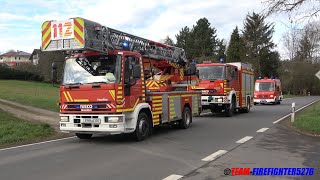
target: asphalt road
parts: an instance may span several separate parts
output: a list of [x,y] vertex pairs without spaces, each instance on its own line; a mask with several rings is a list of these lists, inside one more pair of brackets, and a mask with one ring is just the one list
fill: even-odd
[[233,117],[229,118],[208,114],[194,118],[192,126],[186,130],[182,130],[165,127],[156,130],[152,137],[142,142],[135,142],[124,137],[120,136],[113,136],[95,137],[90,140],[81,140],[74,138],[12,149],[0,150],[0,179],[31,179],[29,180],[44,179],[48,180],[59,179],[78,180],[85,179],[110,180],[137,179],[157,180],[165,178],[173,174],[180,175],[184,175],[189,173],[207,163],[200,160],[221,149],[229,150],[239,145],[235,142],[244,137],[250,135],[255,135],[257,130],[263,128],[271,128],[276,120],[290,113],[291,109],[291,103],[296,101],[296,107],[298,108],[320,98],[320,97],[305,97],[284,100],[281,105],[258,105],[252,108],[250,113],[244,114],[237,114]]

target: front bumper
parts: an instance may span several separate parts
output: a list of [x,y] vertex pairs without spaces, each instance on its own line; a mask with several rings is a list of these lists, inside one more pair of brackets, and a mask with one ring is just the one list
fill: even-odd
[[254,103],[258,104],[263,103],[274,103],[276,101],[275,98],[273,99],[254,99]]
[[[61,121],[61,118],[60,119],[60,129],[61,131],[70,132],[80,133],[101,134],[118,134],[127,133],[125,126],[125,115],[123,114],[117,115],[93,114],[60,114],[60,117],[67,117],[68,117],[68,122],[64,121]],[[105,117],[109,118],[112,117],[118,117],[123,119],[122,122],[116,122],[112,123],[108,122],[105,122]],[[96,122],[85,122],[85,119],[95,119]]]
[[207,106],[211,104],[229,104],[229,101],[228,101],[226,96],[201,96],[201,102],[202,106]]

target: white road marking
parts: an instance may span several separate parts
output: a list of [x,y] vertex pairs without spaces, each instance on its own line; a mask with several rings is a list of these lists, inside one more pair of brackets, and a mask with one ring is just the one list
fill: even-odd
[[238,143],[243,143],[253,138],[252,136],[247,136],[243,138],[235,142]]
[[212,161],[221,156],[227,153],[227,151],[225,150],[220,150],[202,159],[202,161]]
[[320,99],[315,101],[314,101],[296,110],[295,112],[297,112],[315,103],[319,101],[320,101]]
[[29,146],[43,144],[53,142],[65,140],[74,138],[77,136],[73,136],[71,137],[70,137],[58,139],[46,141],[35,143],[29,144],[18,146],[12,147],[1,149],[0,150],[1,151],[9,150],[14,149],[25,147],[28,147]]
[[211,114],[211,112],[206,112],[208,113],[203,113],[200,115],[204,115]]
[[263,132],[269,129],[270,128],[262,128],[256,131],[257,132]]
[[273,122],[273,124],[275,124],[283,120],[284,119],[285,119],[291,115],[292,114],[287,114],[287,115]]
[[173,174],[163,179],[164,180],[178,180],[182,178],[184,176]]
[[[316,100],[300,108],[295,111],[296,112],[297,112],[315,103],[319,101],[320,101],[320,99]],[[291,115],[291,113],[290,113],[285,116],[273,122],[273,124],[275,124],[285,119]]]

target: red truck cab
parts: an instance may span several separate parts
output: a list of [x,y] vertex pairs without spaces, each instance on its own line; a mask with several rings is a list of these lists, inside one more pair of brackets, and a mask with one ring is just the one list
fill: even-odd
[[281,81],[279,79],[275,79],[266,77],[263,79],[257,79],[255,83],[254,100],[254,104],[265,104],[269,103],[276,104],[280,104],[283,98],[282,93]]

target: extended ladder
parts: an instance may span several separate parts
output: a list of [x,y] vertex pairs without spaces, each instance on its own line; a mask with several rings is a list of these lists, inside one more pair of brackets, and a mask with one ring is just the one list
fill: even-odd
[[42,30],[42,51],[69,50],[92,50],[105,53],[109,50],[123,50],[136,51],[140,53],[145,57],[148,57],[159,60],[164,60],[184,66],[189,61],[187,61],[184,49],[159,43],[130,34],[114,29],[107,27],[95,22],[81,18],[72,18],[66,21],[47,21],[43,23]]

